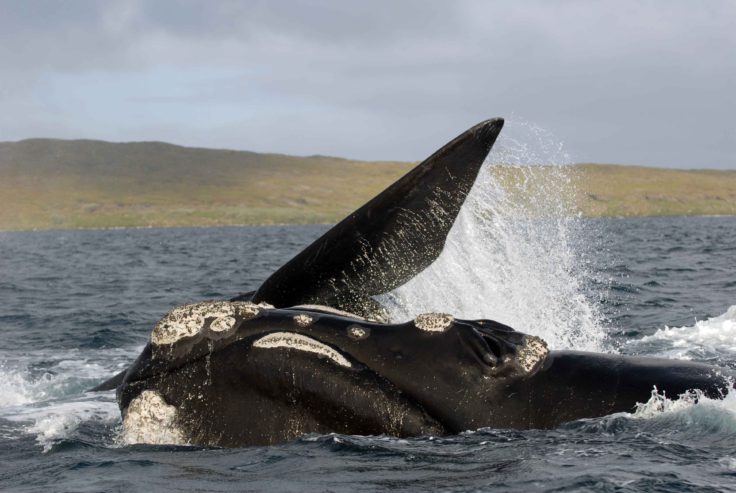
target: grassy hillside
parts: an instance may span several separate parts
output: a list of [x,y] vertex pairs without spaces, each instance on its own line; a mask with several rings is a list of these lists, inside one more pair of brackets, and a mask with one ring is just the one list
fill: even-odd
[[0,143],[0,229],[63,228],[131,226],[171,226],[332,222],[345,215],[410,168],[411,164],[386,162],[368,163],[320,156],[302,157],[234,151],[188,148],[157,142],[119,143],[35,139],[12,143]]
[[694,170],[677,170],[631,166],[602,165],[586,164],[577,166],[579,201],[579,207],[588,216],[657,216],[680,215],[736,215],[736,171]]
[[493,166],[490,171],[507,192],[514,196],[514,202],[524,204],[527,212],[534,213],[535,208],[551,206],[550,201],[545,201],[543,196],[553,193],[569,195],[569,200],[556,202],[569,202],[571,210],[577,210],[590,217],[676,216],[699,215],[736,215],[736,171],[696,170],[679,170],[633,166],[590,164],[581,164],[562,168],[541,167]]
[[[335,222],[363,203],[411,168],[413,164],[397,162],[362,162],[322,156],[301,157],[236,151],[188,148],[158,142],[114,143],[84,140],[74,141],[33,139],[12,143],[0,143],[0,230],[144,226],[195,226],[214,225]],[[579,205],[585,214],[595,216],[710,214],[736,214],[736,171],[684,171],[608,165],[578,165],[574,171]],[[533,174],[543,181],[545,172]],[[493,172],[509,173],[501,169]]]

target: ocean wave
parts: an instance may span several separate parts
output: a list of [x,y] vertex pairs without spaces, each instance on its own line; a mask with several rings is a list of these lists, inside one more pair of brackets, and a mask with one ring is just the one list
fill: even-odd
[[83,395],[76,399],[55,402],[45,406],[30,409],[26,408],[11,417],[23,423],[22,430],[26,433],[34,435],[37,443],[45,452],[50,451],[56,443],[66,440],[82,439],[84,434],[80,429],[83,425],[89,428],[94,425],[100,430],[94,439],[81,441],[91,441],[99,444],[115,446],[115,437],[121,421],[120,414],[117,404],[112,394]]
[[690,359],[725,364],[733,361],[736,354],[736,305],[732,305],[726,312],[719,316],[695,322],[693,326],[675,327],[665,327],[658,330],[653,334],[628,343],[628,349],[641,350],[654,353],[659,356],[683,359]]
[[47,350],[25,352],[21,355],[13,354],[0,354],[0,411],[4,408],[35,403],[80,393],[92,387],[97,383],[117,373],[130,363],[131,354],[137,354],[141,349],[119,348],[115,349],[82,351],[76,349],[52,352]]
[[[82,435],[90,433],[89,427],[106,430],[119,424],[120,414],[112,392],[100,393],[90,393],[84,392],[129,364],[131,354],[135,354],[135,350],[118,348],[105,350],[83,351],[77,349],[60,351],[31,351],[21,355],[3,354],[0,360],[0,417],[4,422],[4,435],[18,438],[29,435],[35,436],[36,443],[47,453],[59,441],[79,439]],[[98,436],[94,442],[105,442],[106,438]],[[101,433],[106,436],[111,434],[106,431]]]
[[642,403],[637,403],[636,408],[630,416],[635,419],[674,419],[683,424],[707,423],[709,427],[714,427],[720,430],[736,433],[736,392],[730,391],[721,399],[714,399],[704,396],[701,390],[693,389],[674,398],[668,397],[665,392],[661,392],[655,387],[652,391],[649,401]]

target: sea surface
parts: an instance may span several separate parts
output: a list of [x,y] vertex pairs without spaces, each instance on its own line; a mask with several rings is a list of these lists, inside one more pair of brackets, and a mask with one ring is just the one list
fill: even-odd
[[[286,445],[233,449],[127,444],[120,437],[121,420],[113,392],[91,393],[86,390],[126,367],[142,349],[156,320],[177,304],[204,299],[221,299],[256,288],[267,275],[327,229],[325,225],[234,228],[21,232],[0,232],[0,491],[480,491],[736,491],[736,396],[696,404],[657,394],[632,412],[568,423],[552,430],[480,429],[454,436],[401,439],[379,436],[309,435]],[[550,239],[548,225],[526,225],[549,251],[545,258],[527,258],[505,240],[506,256],[483,254],[499,245],[471,243],[462,216],[445,252],[421,279],[389,296],[396,318],[407,317],[433,303],[462,315],[486,314],[551,340],[552,347],[591,348],[609,352],[686,358],[736,368],[736,217],[580,220],[554,226],[552,232],[567,238],[560,244]],[[510,297],[526,304],[523,316],[504,300]],[[480,292],[485,301],[463,302]],[[574,322],[559,329],[566,316]],[[484,265],[467,252],[477,252]],[[448,280],[443,269],[455,272]],[[505,276],[491,277],[506,268]]]

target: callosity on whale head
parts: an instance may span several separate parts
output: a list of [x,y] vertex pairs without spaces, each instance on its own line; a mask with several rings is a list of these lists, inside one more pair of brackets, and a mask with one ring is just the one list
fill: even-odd
[[[396,436],[435,435],[483,426],[507,426],[509,415],[520,421],[527,411],[525,400],[499,407],[498,402],[507,398],[506,389],[540,371],[549,353],[543,341],[490,321],[457,320],[445,314],[424,314],[405,324],[385,324],[313,310],[271,308],[246,302],[210,302],[177,307],[158,323],[148,345],[118,388],[118,397],[124,418],[124,434],[128,437],[177,437],[181,443],[224,446],[278,443],[309,433],[387,434]],[[141,409],[155,406],[167,412],[158,412],[162,419],[140,420]],[[161,328],[178,336],[160,337]]]
[[671,396],[696,388],[715,398],[732,388],[732,374],[706,365],[677,361],[549,350],[543,340],[490,320],[462,320],[445,313],[427,313],[405,323],[389,324],[375,297],[401,286],[431,264],[441,253],[447,236],[474,181],[504,122],[500,119],[486,120],[463,133],[327,232],[264,281],[256,291],[225,301],[209,301],[176,307],[155,325],[149,343],[128,370],[100,385],[96,390],[115,389],[123,416],[123,438],[129,443],[174,443],[219,446],[241,446],[284,442],[310,432],[403,436],[438,435],[485,427],[522,428],[551,427],[566,421],[633,409],[636,403],[646,401],[655,385]]
[[217,446],[236,446],[280,443],[307,433],[383,434],[395,436],[440,435],[484,427],[523,428],[548,428],[570,420],[631,410],[637,402],[646,401],[654,385],[673,396],[697,387],[713,398],[727,390],[730,380],[707,365],[576,352],[550,352],[543,340],[489,320],[459,320],[447,314],[428,313],[402,324],[377,323],[350,314],[338,315],[318,307],[281,309],[262,304],[215,301],[182,306],[173,310],[156,325],[150,342],[118,388],[118,398],[123,414],[125,440]]

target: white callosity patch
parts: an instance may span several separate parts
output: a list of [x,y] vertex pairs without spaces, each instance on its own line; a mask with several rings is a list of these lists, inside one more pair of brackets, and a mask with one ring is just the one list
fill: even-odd
[[414,321],[415,326],[421,330],[431,332],[443,332],[449,328],[454,322],[454,317],[451,315],[443,313],[425,313],[417,316]]
[[314,318],[309,315],[305,314],[298,314],[293,317],[294,322],[299,326],[302,327],[306,327],[312,325],[314,321]]
[[253,343],[253,347],[266,349],[285,348],[314,353],[328,358],[335,363],[344,367],[352,367],[351,363],[342,355],[337,351],[321,342],[303,335],[289,332],[274,332],[263,337],[257,340]]
[[168,404],[156,391],[145,390],[137,397],[131,401],[123,419],[123,427],[120,439],[126,444],[135,444],[139,443],[152,444],[163,444],[186,445],[187,441],[177,423],[177,411],[175,407]]
[[348,328],[348,336],[352,338],[357,340],[366,338],[369,334],[369,329],[362,327],[358,325],[353,325]]
[[362,320],[365,320],[365,318],[352,313],[337,309],[329,306],[324,305],[306,304],[301,305],[297,305],[290,308],[291,309],[302,309],[311,311],[315,311],[328,313],[349,318],[354,318]]
[[526,335],[524,338],[524,342],[518,352],[518,363],[527,373],[531,372],[538,364],[546,358],[549,352],[546,342],[539,337]]
[[211,322],[210,326],[210,330],[214,332],[220,333],[229,331],[233,328],[236,322],[235,318],[231,316],[226,316],[217,318]]
[[194,310],[192,305],[186,305],[172,310],[162,319],[157,323],[151,335],[151,343],[158,345],[162,345],[171,344],[181,339],[191,337],[199,333],[204,324],[204,318]]
[[205,326],[207,319],[213,319],[210,325],[210,330],[219,335],[226,333],[234,328],[236,321],[236,317],[247,320],[258,316],[261,309],[273,308],[271,305],[246,302],[211,301],[185,305],[173,309],[157,323],[151,335],[151,343],[158,346],[173,344],[183,339],[191,338],[200,333]]

